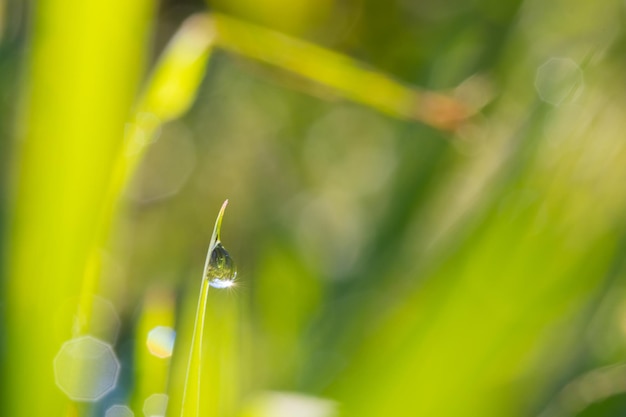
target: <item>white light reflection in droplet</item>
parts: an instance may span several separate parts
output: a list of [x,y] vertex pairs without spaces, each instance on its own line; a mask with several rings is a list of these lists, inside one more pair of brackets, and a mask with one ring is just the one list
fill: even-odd
[[221,243],[218,241],[210,255],[206,279],[208,279],[211,287],[222,289],[234,286],[237,273],[236,265],[228,252]]

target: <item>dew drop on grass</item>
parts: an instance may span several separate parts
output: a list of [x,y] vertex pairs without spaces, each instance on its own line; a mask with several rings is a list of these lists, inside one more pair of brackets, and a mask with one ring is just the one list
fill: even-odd
[[226,288],[234,285],[237,272],[235,264],[228,252],[219,241],[218,241],[211,253],[206,277],[209,281],[209,285],[215,288]]

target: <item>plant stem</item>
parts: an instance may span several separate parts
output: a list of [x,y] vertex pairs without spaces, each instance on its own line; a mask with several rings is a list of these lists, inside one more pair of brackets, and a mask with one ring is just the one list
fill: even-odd
[[217,217],[206,258],[203,272],[199,298],[196,312],[187,369],[183,391],[181,411],[181,416],[198,417],[200,410],[200,393],[202,362],[202,353],[203,333],[205,325],[205,316],[209,289],[210,287],[207,275],[211,254],[216,245],[219,241],[222,220],[228,201],[227,199],[223,204]]
[[[416,120],[441,130],[454,130],[477,110],[451,96],[407,85],[390,76],[348,56],[279,32],[218,13],[212,13],[210,17],[216,29],[216,45],[235,54],[269,64],[326,87],[343,97],[368,106],[395,117],[411,120]],[[208,28],[213,31],[213,25]]]

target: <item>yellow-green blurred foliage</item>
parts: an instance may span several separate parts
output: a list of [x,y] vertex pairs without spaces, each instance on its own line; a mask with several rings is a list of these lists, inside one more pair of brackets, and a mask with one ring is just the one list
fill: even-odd
[[[475,0],[209,1],[194,0],[81,2],[68,0],[0,1],[0,129],[2,254],[0,416],[91,416],[160,415],[179,416],[187,376],[200,383],[200,413],[204,417],[430,416],[435,417],[606,417],[626,414],[626,330],[624,218],[626,211],[626,120],[624,3],[608,1]],[[201,362],[193,355],[191,374],[187,368],[196,310],[206,252],[219,204],[230,199],[220,238],[239,267],[235,287],[208,291]]]

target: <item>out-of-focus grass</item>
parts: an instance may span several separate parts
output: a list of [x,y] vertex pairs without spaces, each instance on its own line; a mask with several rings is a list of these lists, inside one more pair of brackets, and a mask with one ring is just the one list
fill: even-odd
[[283,34],[221,15],[213,16],[217,29],[217,44],[228,50],[275,66],[316,82],[330,89],[332,93],[342,95],[348,98],[394,116],[422,122],[443,129],[454,129],[468,117],[474,109],[463,103],[441,94],[423,91],[406,86],[379,71],[368,69],[361,63],[346,56]]
[[43,1],[37,4],[32,24],[32,49],[28,61],[26,107],[21,125],[24,132],[20,142],[15,202],[9,215],[11,220],[9,255],[5,271],[8,277],[3,297],[7,304],[6,319],[7,368],[1,385],[8,391],[3,414],[14,416],[61,415],[65,407],[64,394],[56,387],[51,363],[62,342],[71,337],[72,317],[61,317],[59,326],[52,325],[51,318],[56,316],[63,305],[78,294],[95,230],[102,199],[102,189],[106,187],[114,159],[122,138],[120,128],[127,117],[138,83],[144,57],[146,33],[153,3],[147,1],[127,2],[97,2]]
[[[526,373],[532,365],[532,355],[550,326],[589,298],[611,269],[620,238],[621,220],[615,216],[623,210],[624,196],[616,182],[600,180],[605,173],[623,179],[625,162],[623,148],[618,146],[612,166],[595,167],[585,162],[589,157],[591,139],[580,131],[581,139],[551,138],[563,141],[557,153],[540,144],[526,159],[517,162],[522,168],[506,182],[506,187],[488,206],[478,223],[469,234],[459,235],[457,247],[441,258],[438,265],[422,272],[424,284],[416,288],[414,296],[399,304],[359,350],[339,389],[340,395],[351,397],[348,415],[379,415],[390,410],[411,410],[411,414],[497,416],[514,412],[521,388],[539,382]],[[613,142],[618,140],[617,119],[602,117],[596,128],[608,135],[603,140]],[[375,391],[370,384],[374,378],[380,384]],[[530,129],[524,136],[541,134]],[[417,388],[420,396],[412,395]]]
[[175,321],[174,297],[172,291],[166,288],[151,289],[146,295],[141,310],[141,314],[137,324],[135,337],[136,343],[134,357],[134,386],[131,403],[134,410],[142,410],[145,399],[155,393],[162,393],[167,391],[171,362],[165,349],[162,357],[156,357],[150,349],[168,348],[155,341],[151,347],[147,349],[148,338],[151,331],[158,327],[173,328]]
[[121,148],[117,153],[109,182],[105,189],[104,198],[88,264],[82,285],[81,310],[85,311],[85,315],[89,316],[89,307],[86,301],[96,291],[101,273],[100,248],[106,245],[117,211],[120,200],[131,179],[150,144],[157,140],[163,124],[181,116],[192,104],[199,84],[204,73],[212,51],[213,32],[206,24],[206,17],[194,16],[187,20],[168,45],[151,76],[135,107],[133,122],[125,125],[124,140]]

